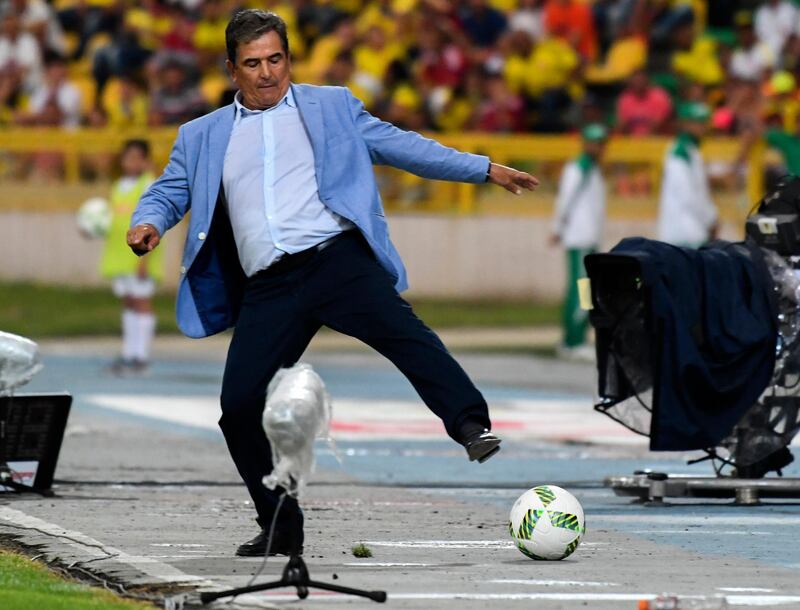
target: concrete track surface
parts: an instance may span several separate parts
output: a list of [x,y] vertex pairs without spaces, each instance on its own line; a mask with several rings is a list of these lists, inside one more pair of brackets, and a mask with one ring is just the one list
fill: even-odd
[[[318,469],[303,501],[306,513],[305,558],[313,579],[388,592],[388,609],[575,608],[636,609],[638,600],[663,592],[691,595],[726,594],[730,607],[800,608],[800,504],[776,503],[741,508],[726,502],[677,502],[661,507],[644,506],[616,496],[602,486],[602,477],[648,467],[663,471],[708,474],[708,466],[684,464],[693,455],[648,453],[645,442],[592,410],[594,367],[518,355],[459,353],[458,357],[490,401],[496,430],[505,438],[502,452],[484,465],[469,464],[462,448],[446,438],[438,421],[425,409],[406,380],[379,356],[345,341],[332,344],[323,337],[304,357],[324,378],[334,401],[334,435],[341,463],[324,443],[318,447]],[[115,343],[103,340],[44,344],[45,369],[25,391],[68,390],[75,400],[57,471],[56,498],[0,493],[0,534],[75,569],[140,591],[144,585],[161,596],[170,586],[186,592],[244,586],[261,565],[261,559],[234,558],[235,546],[256,534],[255,516],[217,428],[219,387],[226,339],[196,342],[170,339],[159,342],[154,366],[147,376],[117,378],[106,371]],[[517,495],[542,482],[564,486],[580,498],[587,516],[587,533],[576,554],[561,562],[533,562],[514,548],[506,532],[508,512]],[[243,596],[220,608],[379,608],[369,600],[314,591],[301,602],[290,588]],[[286,560],[270,558],[258,583],[278,577]],[[372,558],[354,558],[350,548],[362,542],[372,550]],[[786,474],[798,476],[800,469],[791,467]]]

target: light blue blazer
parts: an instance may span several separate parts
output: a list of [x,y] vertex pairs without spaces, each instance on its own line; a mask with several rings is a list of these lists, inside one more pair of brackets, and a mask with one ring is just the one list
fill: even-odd
[[[319,195],[322,202],[339,215],[352,221],[365,237],[380,263],[393,278],[399,292],[407,287],[406,273],[399,255],[389,238],[387,225],[372,166],[376,164],[390,165],[426,178],[477,183],[484,182],[489,164],[488,157],[460,152],[414,133],[402,130],[369,114],[347,88],[292,84],[293,92],[314,152]],[[204,337],[227,329],[236,322],[245,277],[241,269],[225,207],[221,180],[225,154],[234,121],[234,108],[231,104],[181,126],[164,172],[142,196],[132,216],[131,225],[151,223],[161,235],[176,224],[191,210],[188,232],[182,258],[176,309],[178,326],[188,337]]]

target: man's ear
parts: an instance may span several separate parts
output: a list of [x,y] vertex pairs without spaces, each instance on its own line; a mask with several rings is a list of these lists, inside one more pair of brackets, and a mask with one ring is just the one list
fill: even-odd
[[235,84],[236,81],[236,76],[235,65],[228,59],[227,58],[225,62],[226,68],[230,77]]

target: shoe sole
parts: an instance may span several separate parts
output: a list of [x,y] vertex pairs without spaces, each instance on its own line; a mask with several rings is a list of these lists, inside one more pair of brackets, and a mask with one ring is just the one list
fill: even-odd
[[477,442],[468,449],[469,461],[478,461],[479,463],[483,463],[500,451],[500,447],[501,439],[491,439],[493,440],[482,442]]

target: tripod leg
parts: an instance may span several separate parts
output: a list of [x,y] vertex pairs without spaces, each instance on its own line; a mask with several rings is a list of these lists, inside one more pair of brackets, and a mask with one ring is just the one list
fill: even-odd
[[284,587],[289,585],[283,580],[268,583],[235,589],[212,592],[205,592],[200,594],[201,603],[206,604],[224,597],[232,597],[248,593]]
[[310,580],[306,583],[309,587],[336,592],[351,595],[365,597],[371,599],[376,602],[382,603],[386,601],[387,597],[386,593],[383,591],[369,591]]

